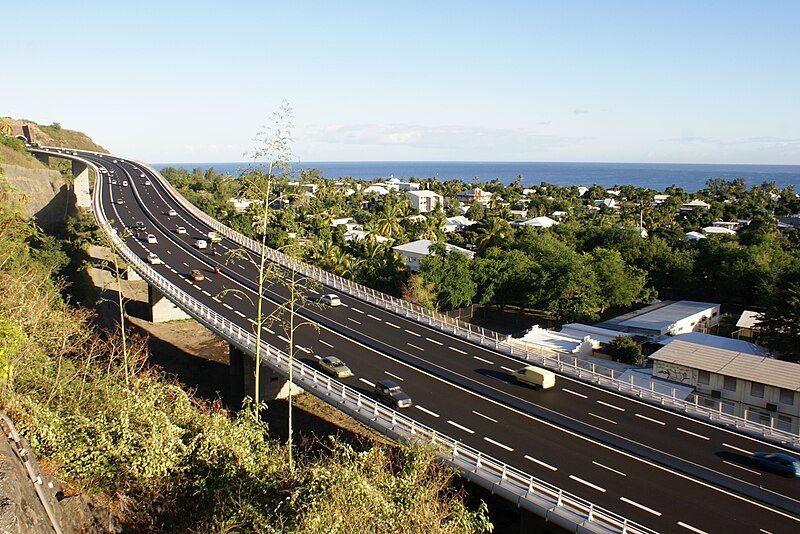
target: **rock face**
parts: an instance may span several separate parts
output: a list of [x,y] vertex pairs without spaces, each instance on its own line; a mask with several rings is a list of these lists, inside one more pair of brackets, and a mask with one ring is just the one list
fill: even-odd
[[[7,432],[7,425],[2,423],[3,432],[0,432],[0,534],[53,534],[55,530],[25,466],[16,453]],[[105,532],[119,532],[119,528],[107,511],[94,506],[90,499],[82,495],[64,497],[58,483],[42,473],[32,454],[28,453],[27,457],[40,481],[38,485],[43,491],[45,499],[53,513],[62,534]],[[25,450],[29,450],[27,443],[22,439],[22,445]]]
[[60,172],[56,170],[27,168],[16,165],[0,163],[4,179],[15,189],[26,197],[27,201],[23,206],[23,211],[29,216],[35,217],[40,224],[46,226],[64,222],[66,215],[66,211],[71,202],[72,194],[67,188],[65,181]]

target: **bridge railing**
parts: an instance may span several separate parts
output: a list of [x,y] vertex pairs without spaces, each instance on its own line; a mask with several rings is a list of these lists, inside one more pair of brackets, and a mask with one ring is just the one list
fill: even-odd
[[[699,395],[694,394],[692,401],[678,398],[674,389],[671,395],[656,391],[652,385],[648,388],[634,382],[633,375],[627,380],[621,378],[621,371],[545,347],[527,345],[522,347],[509,343],[507,336],[439,313],[430,311],[407,301],[377,291],[267,247],[264,254],[269,260],[316,280],[337,290],[402,316],[489,349],[511,356],[527,363],[533,363],[640,399],[667,408],[682,412],[692,417],[704,419],[795,448],[800,447],[800,435],[785,431],[774,427],[774,421],[769,427],[726,412],[727,405],[721,401],[712,407],[701,404]],[[236,244],[257,253],[261,254],[261,244],[224,225],[195,206],[184,197],[157,171],[145,163],[137,162],[159,177],[175,201],[207,225]]]
[[[262,341],[260,353],[262,361],[287,379],[291,367],[293,382],[328,403],[386,435],[409,443],[433,447],[440,460],[459,471],[463,476],[560,526],[574,530],[576,526],[584,526],[596,531],[651,534],[656,532],[545,481],[537,478],[462,443],[386,406],[322,373],[280,350]],[[256,336],[205,305],[171,283],[153,267],[134,253],[107,220],[101,201],[100,187],[104,179],[99,172],[93,198],[94,212],[98,224],[110,239],[115,251],[138,272],[140,276],[177,306],[225,339],[251,355],[256,354]]]

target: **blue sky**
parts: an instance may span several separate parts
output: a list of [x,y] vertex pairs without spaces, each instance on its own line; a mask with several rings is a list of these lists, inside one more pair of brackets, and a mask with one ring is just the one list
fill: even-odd
[[4,6],[4,79],[0,85],[0,113],[82,130],[113,151],[154,162],[240,161],[252,147],[254,135],[284,98],[295,111],[294,150],[299,161],[412,160],[673,162],[800,164],[800,2],[673,1],[599,2],[243,2],[143,2],[7,2]]

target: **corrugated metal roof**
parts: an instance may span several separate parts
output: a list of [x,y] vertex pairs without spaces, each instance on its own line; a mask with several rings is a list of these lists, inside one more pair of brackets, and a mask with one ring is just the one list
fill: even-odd
[[794,391],[800,391],[800,365],[771,358],[751,355],[715,347],[710,347],[682,341],[673,341],[650,356],[651,359],[715,373],[782,388]]

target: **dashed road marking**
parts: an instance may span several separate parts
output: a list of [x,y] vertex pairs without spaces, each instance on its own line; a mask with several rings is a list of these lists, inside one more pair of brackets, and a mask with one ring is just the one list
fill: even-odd
[[680,520],[677,524],[682,527],[686,529],[694,532],[698,534],[708,534],[707,532],[688,524],[681,521]]
[[233,293],[234,297],[240,299],[238,300],[243,300],[243,297],[237,293]]
[[290,341],[289,339],[281,335],[276,336],[281,340],[287,343],[291,342]]
[[604,493],[606,492],[606,489],[580,478],[574,475],[569,475],[569,478],[601,492]]
[[448,346],[449,349],[459,353],[463,355],[465,355],[468,353],[464,351],[451,346]]
[[404,379],[388,371],[384,371],[387,375],[392,377],[398,380],[403,381],[404,381]]
[[356,324],[360,324],[362,323],[358,321],[349,317],[347,319],[352,322]]
[[723,463],[743,470],[760,476],[763,474],[755,470],[744,467],[733,462],[728,461],[723,459]]
[[385,325],[386,324],[395,328],[400,329],[401,327],[392,323],[385,321]]
[[358,379],[360,380],[360,381],[374,388],[375,386],[375,384],[366,379],[362,377]]
[[433,339],[426,337],[425,339],[430,342],[441,346],[443,345],[443,343]]
[[748,456],[752,454],[752,452],[723,442],[722,445],[723,446],[744,454],[748,455]]
[[223,302],[223,306],[228,309],[231,310],[233,310],[232,306],[231,306],[228,304]]
[[511,369],[507,367],[503,366],[500,367],[500,368],[510,373],[514,373],[516,371],[513,369]]
[[333,348],[333,345],[325,341],[320,339],[321,340],[318,340],[320,343],[330,348]]
[[624,497],[620,497],[620,500],[631,505],[641,509],[650,513],[657,516],[662,516],[661,512],[655,510],[636,502],[631,500]]
[[683,433],[685,433],[701,439],[708,440],[710,440],[710,437],[706,436],[687,430],[677,426],[677,430]]
[[425,408],[418,404],[416,404],[415,407],[420,410],[434,417],[438,418],[441,416],[440,415],[432,411]]
[[644,419],[663,426],[667,424],[666,423],[662,421],[655,419],[636,413],[635,416],[639,418]]
[[364,312],[357,308],[351,306],[351,308],[352,310],[358,312],[356,313],[364,314]]
[[557,471],[557,468],[545,462],[525,454],[524,458],[548,469],[553,471]]
[[407,342],[407,345],[418,350],[423,351],[424,351],[424,349],[416,345]]
[[477,356],[473,356],[473,358],[485,363],[489,365],[494,365],[494,362],[488,360]]
[[264,327],[263,330],[264,330],[270,334],[273,335],[275,335],[275,332],[270,329],[266,327]]
[[620,407],[613,404],[608,403],[601,400],[597,400],[596,402],[600,404],[618,411],[625,412],[625,408]]
[[451,420],[448,420],[447,423],[458,428],[471,434],[474,434],[474,431],[470,429]]
[[243,318],[246,316],[240,311],[238,310],[235,310],[235,313],[239,316]]
[[589,416],[591,416],[604,421],[614,424],[618,424],[617,422],[605,417],[600,416],[591,412],[587,412]]
[[484,436],[483,439],[488,442],[493,444],[510,452],[513,452],[514,449],[506,445],[499,442],[488,437]]
[[472,413],[490,421],[495,422],[493,423],[498,423],[498,421],[497,420],[483,414],[479,412],[473,410]]
[[295,349],[296,348],[307,354],[309,354],[313,352],[307,348],[304,347],[299,345],[295,345]]
[[588,398],[587,395],[582,394],[571,390],[566,388],[562,388],[562,391],[585,399],[586,398]]
[[420,335],[419,333],[406,329],[403,330],[408,333],[417,337],[421,337],[421,333]]
[[367,316],[373,319],[378,321],[382,321],[382,319],[371,314],[367,314]]
[[595,461],[592,461],[592,465],[593,464],[600,467],[620,475],[623,476],[627,476],[625,473]]

